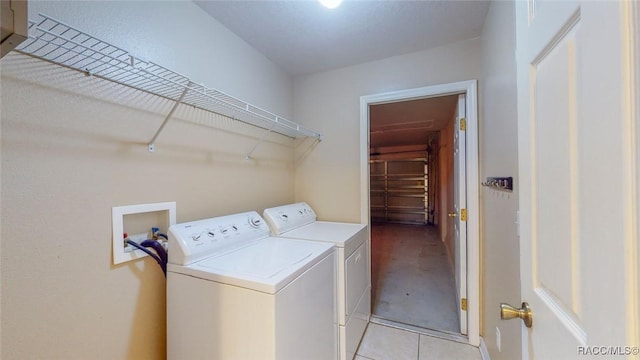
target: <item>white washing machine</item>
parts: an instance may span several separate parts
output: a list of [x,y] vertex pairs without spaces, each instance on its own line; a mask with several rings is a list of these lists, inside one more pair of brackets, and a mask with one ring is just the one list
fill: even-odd
[[169,228],[169,239],[167,279],[167,359],[172,360],[184,359],[231,360],[266,360],[337,359],[337,326],[335,296],[335,254],[333,244],[271,237],[268,226],[256,211],[238,214],[174,225]]
[[349,360],[353,359],[369,320],[370,315],[371,291],[369,269],[369,252],[367,238],[368,234],[366,225],[351,223],[317,221],[316,214],[307,203],[299,203],[266,209],[263,214],[269,225],[274,236],[303,239],[336,245],[338,286],[337,291],[337,303],[339,326],[339,360]]

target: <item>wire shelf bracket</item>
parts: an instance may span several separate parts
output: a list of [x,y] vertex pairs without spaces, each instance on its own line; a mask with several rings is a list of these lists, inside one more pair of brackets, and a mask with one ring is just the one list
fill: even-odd
[[155,152],[155,142],[162,131],[174,113],[177,108],[182,102],[189,89],[186,87],[178,99],[174,104],[162,123],[148,144],[148,152]]
[[150,61],[144,60],[131,54],[127,51],[46,15],[39,14],[37,21],[29,20],[29,37],[14,51],[54,63],[93,76],[158,96],[176,102],[151,140],[148,144],[150,153],[156,149],[154,143],[179,105],[183,104],[218,114],[267,130],[267,132],[246,156],[247,159],[272,131],[294,139],[308,137],[313,138],[317,141],[322,141],[322,135],[291,121],[231,96],[221,91],[198,84],[187,77]]

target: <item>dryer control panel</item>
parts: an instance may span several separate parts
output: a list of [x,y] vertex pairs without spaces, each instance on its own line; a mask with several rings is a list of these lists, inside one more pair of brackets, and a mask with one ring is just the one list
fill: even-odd
[[269,229],[263,218],[256,211],[241,213],[173,225],[169,228],[168,237],[168,262],[174,264],[187,265],[209,257],[235,250],[251,242],[269,236]]
[[263,215],[270,227],[272,235],[280,235],[286,232],[300,227],[316,221],[317,217],[312,208],[306,202],[302,202],[298,203],[292,204],[266,209],[264,210]]

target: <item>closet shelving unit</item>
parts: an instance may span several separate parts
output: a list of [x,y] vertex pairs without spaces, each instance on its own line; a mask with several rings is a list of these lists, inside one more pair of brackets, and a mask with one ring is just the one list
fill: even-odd
[[[41,59],[100,78],[168,99],[175,102],[171,110],[149,143],[149,151],[153,153],[155,141],[179,105],[184,104],[215,113],[267,130],[261,141],[272,131],[293,138],[311,137],[321,142],[321,134],[305,128],[296,123],[226,94],[218,90],[198,84],[187,77],[150,61],[143,60],[118,47],[46,15],[40,13],[38,19],[29,21],[29,38],[15,49],[20,53]],[[259,143],[247,155],[248,159]]]

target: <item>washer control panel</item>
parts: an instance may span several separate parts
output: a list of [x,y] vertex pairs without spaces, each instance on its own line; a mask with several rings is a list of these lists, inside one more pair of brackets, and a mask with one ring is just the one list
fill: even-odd
[[301,202],[299,203],[292,204],[266,209],[263,213],[264,218],[268,223],[271,229],[272,234],[279,235],[289,231],[316,221],[317,219],[316,215],[312,208],[305,202]]
[[242,213],[207,219],[172,225],[168,233],[168,262],[174,264],[187,265],[216,254],[233,250],[257,239],[269,236],[269,229],[263,218],[255,211]]

